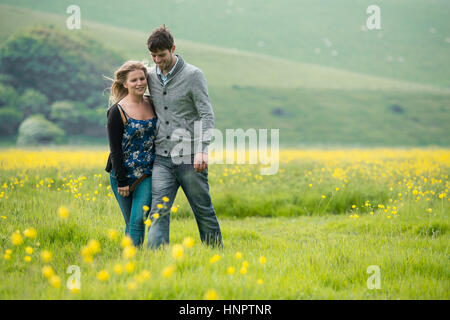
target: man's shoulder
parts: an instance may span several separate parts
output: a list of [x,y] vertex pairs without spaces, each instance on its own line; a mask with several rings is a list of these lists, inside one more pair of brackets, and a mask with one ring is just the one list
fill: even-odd
[[185,63],[184,71],[189,74],[203,73],[200,68],[197,67],[197,66],[190,64],[186,62]]
[[155,77],[157,76],[156,69],[156,65],[154,65],[149,68],[148,69],[148,76]]

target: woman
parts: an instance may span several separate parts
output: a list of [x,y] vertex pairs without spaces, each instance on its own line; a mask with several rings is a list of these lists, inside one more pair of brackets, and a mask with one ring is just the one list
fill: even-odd
[[114,103],[107,111],[107,127],[110,150],[106,171],[110,173],[111,188],[120,207],[125,221],[125,234],[131,238],[135,246],[140,247],[143,243],[145,232],[144,220],[147,213],[143,208],[151,205],[151,176],[153,163],[155,156],[154,140],[156,135],[156,123],[157,119],[149,96],[144,96],[147,86],[147,69],[142,63],[135,61],[126,61],[115,73],[115,77],[111,88],[110,103]]

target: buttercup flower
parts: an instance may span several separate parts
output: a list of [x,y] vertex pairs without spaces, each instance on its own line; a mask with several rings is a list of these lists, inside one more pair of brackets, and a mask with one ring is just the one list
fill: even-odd
[[212,258],[211,256],[210,263],[214,263],[220,260],[221,258],[221,256],[217,254],[215,254]]
[[194,246],[194,239],[191,237],[187,237],[183,240],[183,244],[186,248],[190,248]]
[[59,217],[64,220],[65,218],[66,220],[69,216],[69,210],[64,206],[60,206],[57,211]]
[[170,265],[168,266],[162,270],[162,276],[166,278],[172,277],[171,276],[175,270],[175,266],[174,265]]
[[51,252],[47,250],[44,250],[42,251],[40,256],[41,256],[42,261],[46,262],[50,262],[52,258],[52,256]]
[[101,281],[107,281],[109,278],[109,272],[105,270],[101,270],[101,271],[97,273],[97,279]]
[[212,289],[210,289],[206,291],[205,296],[204,295],[205,300],[216,300],[218,299],[218,295],[216,291]]
[[181,259],[183,256],[184,250],[182,245],[178,244],[176,244],[172,249],[172,256],[176,259]]
[[24,230],[24,236],[31,239],[35,239],[37,236],[37,232],[34,228],[30,227],[32,228],[28,228]]

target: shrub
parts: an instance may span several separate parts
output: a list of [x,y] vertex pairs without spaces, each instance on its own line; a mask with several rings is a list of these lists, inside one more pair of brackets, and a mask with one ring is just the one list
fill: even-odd
[[49,143],[60,144],[65,141],[65,131],[63,130],[53,123],[49,121],[42,115],[38,114],[29,117],[20,124],[19,130],[19,134],[17,144],[21,146],[25,145],[42,144],[51,144]]
[[0,133],[4,134],[9,135],[15,134],[19,125],[23,118],[23,114],[21,111],[14,107],[2,107],[4,108],[0,108]]
[[19,99],[18,105],[24,114],[25,118],[33,114],[43,114],[46,116],[48,116],[50,112],[50,106],[47,97],[43,94],[33,89],[27,89],[24,93]]

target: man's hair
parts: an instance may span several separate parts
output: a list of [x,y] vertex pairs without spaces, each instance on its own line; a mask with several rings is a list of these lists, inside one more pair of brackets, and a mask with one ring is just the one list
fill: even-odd
[[162,26],[152,31],[152,32],[147,41],[147,46],[149,50],[149,51],[154,52],[167,49],[168,49],[170,52],[174,44],[174,40],[172,35],[169,30],[165,25],[162,25]]

